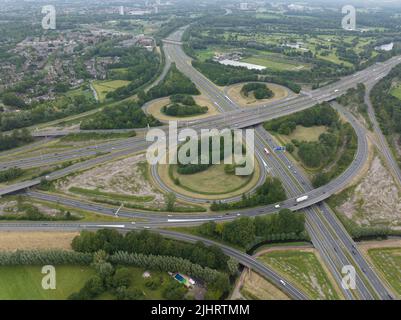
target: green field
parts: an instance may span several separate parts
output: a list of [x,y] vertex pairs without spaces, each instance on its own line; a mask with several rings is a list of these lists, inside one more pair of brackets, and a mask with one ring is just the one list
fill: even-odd
[[[248,56],[240,61],[242,62],[249,63],[259,65],[277,71],[288,71],[307,70],[311,68],[311,66],[305,63],[301,63],[295,60],[291,60],[282,55],[263,50],[250,49],[246,49],[245,51]],[[196,50],[196,56],[200,61],[204,61],[210,59],[214,57],[216,53],[228,53],[234,51],[239,51],[234,48],[226,47],[219,47],[211,46],[206,49]]]
[[390,92],[390,94],[397,98],[401,100],[401,84],[398,84],[392,88]]
[[333,283],[329,280],[328,276],[314,253],[310,252],[290,250],[280,250],[266,253],[257,259],[269,266],[287,278],[301,289],[312,299],[335,300],[340,298],[334,287]]
[[[175,281],[166,272],[162,272],[150,271],[150,280],[157,280],[160,284],[160,286],[154,290],[149,289],[146,285],[146,283],[148,280],[143,277],[144,269],[129,267],[128,269],[132,272],[131,283],[130,288],[135,288],[140,290],[144,295],[144,300],[158,300],[163,299],[162,292],[165,286],[171,281]],[[109,294],[104,294],[99,297],[99,299],[109,299],[111,298]]]
[[376,268],[382,273],[384,277],[392,287],[399,297],[401,296],[401,248],[377,248],[368,250],[368,253],[372,260]]
[[68,298],[69,295],[74,292],[80,290],[87,278],[94,274],[94,272],[90,267],[72,266],[56,266],[56,290],[44,290],[41,285],[41,282],[44,276],[41,272],[41,266],[14,266],[12,267],[0,267],[0,300],[62,300]]
[[[95,271],[90,267],[84,266],[56,266],[56,290],[43,290],[41,283],[44,276],[41,272],[42,266],[14,266],[12,267],[0,267],[0,300],[65,300],[73,293],[79,291],[90,277],[95,275]],[[131,284],[130,289],[138,289],[144,294],[144,299],[151,300],[163,299],[162,292],[165,286],[171,281],[175,281],[166,272],[150,272],[150,279],[157,282],[158,286],[152,290],[146,286],[147,279],[143,278],[144,269],[129,267],[131,274]],[[111,300],[116,298],[109,292],[105,292],[96,298],[102,300]]]
[[83,89],[83,87],[79,87],[81,88],[74,89],[69,91],[64,94],[69,97],[74,97],[79,95],[83,95],[88,98],[93,97],[93,93],[92,92],[90,89]]
[[[274,32],[271,33],[253,32],[246,33],[240,32],[225,31],[221,36],[226,40],[255,41],[260,43],[277,45],[300,42],[302,43],[301,48],[295,50],[302,52],[309,50],[320,59],[332,62],[339,65],[344,64],[345,66],[352,67],[351,63],[347,61],[341,60],[337,54],[335,46],[337,45],[344,44],[353,45],[352,49],[358,54],[364,51],[367,45],[371,44],[374,40],[374,38],[370,37],[342,36],[321,34],[307,37],[286,33]],[[329,48],[329,55],[322,55],[321,53],[327,50],[323,48]],[[213,36],[206,31],[205,30],[202,34],[206,36]],[[316,51],[319,46],[321,48],[319,52]],[[375,52],[374,50],[371,55],[374,56]],[[256,64],[264,65],[265,64],[257,63]],[[278,65],[281,69],[283,66]],[[260,17],[264,17],[261,13]],[[248,62],[252,64],[256,62]],[[355,40],[355,46],[353,43]]]
[[301,64],[296,62],[284,59],[282,59],[274,57],[270,57],[262,55],[255,55],[257,56],[252,56],[241,60],[241,62],[251,63],[252,64],[264,66],[267,68],[274,70],[281,71],[287,71],[291,70],[292,71],[309,69],[310,67],[305,64]]
[[170,176],[180,179],[180,187],[192,192],[209,195],[219,195],[234,192],[246,186],[252,179],[252,175],[248,176],[230,175],[224,172],[224,164],[219,165],[213,165],[206,170],[198,173],[187,175],[177,173],[176,166],[171,166]]
[[283,135],[277,134],[277,137],[281,140],[286,143],[288,143],[295,139],[299,141],[305,141],[310,142],[319,140],[320,135],[326,132],[328,128],[324,126],[313,126],[308,128],[300,125],[298,125],[294,131],[289,135]]
[[117,89],[118,88],[123,87],[129,84],[130,82],[131,81],[121,80],[112,80],[108,81],[94,81],[93,83],[93,87],[96,91],[98,95],[99,101],[102,102],[105,100],[107,93],[111,92]]

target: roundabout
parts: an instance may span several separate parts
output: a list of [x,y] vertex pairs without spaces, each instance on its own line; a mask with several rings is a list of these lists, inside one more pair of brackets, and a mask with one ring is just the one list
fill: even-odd
[[197,115],[181,117],[170,116],[166,114],[162,111],[163,107],[167,106],[171,104],[170,97],[166,97],[159,99],[154,100],[146,104],[143,108],[146,113],[152,116],[162,122],[175,121],[190,121],[203,119],[219,114],[219,112],[215,106],[211,103],[209,99],[208,99],[202,95],[198,96],[193,96],[193,100],[194,99],[197,105],[208,108],[208,111],[206,113]]
[[152,177],[157,186],[164,191],[168,191],[176,193],[178,197],[188,200],[198,202],[204,202],[218,200],[228,200],[239,199],[245,193],[249,193],[253,191],[264,181],[265,177],[261,172],[258,161],[255,161],[255,168],[253,174],[246,176],[238,176],[226,173],[224,164],[217,165],[213,165],[204,171],[188,175],[177,173],[177,165],[159,165],[152,170]]
[[[242,107],[250,107],[257,106],[262,104],[266,104],[279,101],[285,99],[296,96],[294,93],[287,88],[283,86],[271,83],[265,83],[267,88],[273,92],[273,97],[266,99],[256,99],[253,92],[250,92],[248,96],[245,96],[241,89],[248,83],[239,83],[226,87],[225,91],[228,96]],[[261,83],[260,81],[255,83]]]

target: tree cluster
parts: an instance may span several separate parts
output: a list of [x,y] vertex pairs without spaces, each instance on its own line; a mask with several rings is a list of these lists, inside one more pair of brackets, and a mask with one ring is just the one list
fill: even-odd
[[250,83],[246,84],[242,87],[241,92],[243,94],[247,97],[249,96],[249,93],[253,92],[255,98],[259,100],[272,98],[274,95],[273,91],[269,89],[266,85],[267,84],[259,83]]
[[278,178],[268,177],[263,185],[259,187],[253,195],[244,195],[240,201],[231,203],[221,202],[214,202],[211,206],[211,210],[216,211],[224,211],[236,209],[242,209],[252,207],[277,203],[286,199],[286,194],[281,182]]
[[24,128],[24,129],[19,130],[15,130],[10,134],[0,134],[0,151],[8,150],[14,148],[27,144],[33,141],[34,139],[28,130]]
[[294,213],[287,209],[283,209],[279,213],[267,216],[259,216],[255,218],[242,217],[232,222],[222,224],[218,224],[214,222],[209,222],[198,227],[197,232],[203,236],[227,242],[245,248],[250,248],[258,242],[269,241],[276,241],[297,240],[306,239],[305,222],[303,214]]
[[208,247],[201,242],[194,244],[185,243],[167,239],[158,234],[143,231],[141,232],[131,231],[124,236],[114,230],[100,230],[94,233],[90,232],[83,232],[72,241],[72,247],[75,251],[80,252],[93,253],[100,250],[105,250],[109,255],[120,251],[124,252],[148,255],[167,256],[176,257],[188,260],[194,263],[202,266],[225,271],[227,267],[228,256],[224,255],[220,248],[214,246]]
[[108,129],[128,129],[151,127],[160,125],[160,122],[151,115],[146,115],[141,108],[141,107],[137,102],[127,101],[114,106],[105,107],[102,111],[97,113],[90,118],[84,120],[81,124],[81,129],[85,130]]

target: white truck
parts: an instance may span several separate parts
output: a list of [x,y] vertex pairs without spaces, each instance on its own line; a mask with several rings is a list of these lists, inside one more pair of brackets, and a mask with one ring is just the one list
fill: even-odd
[[297,203],[300,203],[305,201],[308,200],[309,196],[303,196],[297,199],[296,200]]

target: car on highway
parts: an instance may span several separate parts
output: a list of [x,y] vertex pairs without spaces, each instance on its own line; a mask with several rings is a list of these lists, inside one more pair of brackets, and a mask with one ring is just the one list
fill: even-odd
[[270,153],[268,149],[266,148],[264,148],[265,153],[268,155],[270,155]]
[[280,278],[280,283],[284,286],[286,286],[286,282],[281,279]]
[[305,195],[307,196],[303,196],[296,199],[296,202],[299,203],[303,202],[309,199],[309,196]]
[[275,206],[276,210],[277,209],[282,207],[278,204],[276,205]]

